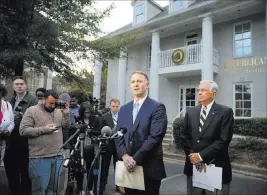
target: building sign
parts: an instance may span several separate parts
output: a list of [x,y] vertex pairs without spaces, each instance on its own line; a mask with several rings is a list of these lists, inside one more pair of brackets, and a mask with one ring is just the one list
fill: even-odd
[[172,54],[172,60],[175,64],[179,64],[183,62],[184,60],[184,51],[182,49],[179,49],[175,50]]
[[232,73],[233,74],[243,74],[256,73],[260,73],[267,72],[266,61],[267,63],[267,57],[250,57],[252,58],[235,59],[224,63],[224,68],[226,72],[224,73],[228,74]]

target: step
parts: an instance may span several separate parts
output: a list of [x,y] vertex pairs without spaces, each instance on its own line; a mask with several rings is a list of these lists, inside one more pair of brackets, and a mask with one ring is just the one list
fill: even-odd
[[172,139],[168,138],[164,138],[163,140],[163,144],[164,143],[172,144]]
[[170,148],[170,143],[165,143],[163,142],[162,144],[163,150],[169,150]]
[[165,134],[164,140],[166,138],[172,139],[170,138],[172,138],[172,134]]
[[171,133],[172,135],[173,131],[172,129],[171,129],[167,129],[166,133]]

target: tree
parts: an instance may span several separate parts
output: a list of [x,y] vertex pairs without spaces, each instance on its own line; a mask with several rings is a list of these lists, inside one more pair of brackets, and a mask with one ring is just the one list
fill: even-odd
[[88,70],[84,70],[80,71],[77,71],[73,73],[74,76],[81,79],[78,80],[80,81],[72,80],[71,80],[65,77],[58,75],[53,77],[52,85],[53,89],[55,89],[60,93],[66,92],[81,91],[88,95],[91,95],[93,90],[94,78],[93,74],[92,73],[87,71]]
[[70,79],[79,80],[73,72],[73,61],[68,54],[74,54],[79,58],[84,58],[92,60],[97,56],[102,60],[119,57],[120,50],[132,42],[139,33],[135,33],[131,35],[123,36],[112,38],[105,37],[101,38],[102,33],[99,27],[100,22],[106,17],[108,17],[113,7],[112,5],[103,11],[97,10],[94,7],[95,0],[26,0],[22,1],[18,0],[11,0],[18,2],[14,8],[7,3],[0,6],[0,42],[1,46],[0,55],[0,76],[4,76],[21,75],[25,65],[32,68],[37,71],[42,71],[42,67],[46,67]]

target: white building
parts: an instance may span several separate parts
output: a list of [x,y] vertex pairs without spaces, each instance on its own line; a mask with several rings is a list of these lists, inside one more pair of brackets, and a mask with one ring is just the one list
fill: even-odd
[[[52,71],[47,68],[43,68],[43,72],[41,73],[39,73],[35,71],[28,68],[27,67],[24,71],[24,76],[25,76],[27,80],[27,84],[28,90],[31,94],[35,96],[35,90],[39,88],[52,89]],[[8,87],[8,91],[9,91],[8,97],[12,96],[13,90],[11,81],[7,80],[2,80],[1,83],[2,83]]]
[[[170,0],[169,6],[163,8],[151,0],[146,1],[132,1],[133,13],[132,23],[110,34],[109,36],[127,35],[139,29],[143,32],[133,45],[127,48],[127,58],[110,60],[108,66],[107,96],[106,100],[108,105],[111,98],[119,98],[123,104],[133,100],[129,87],[130,74],[134,71],[145,71],[149,76],[151,85],[149,91],[149,96],[166,104],[169,123],[188,106],[194,106],[198,104],[196,90],[199,84],[200,80],[207,79],[215,80],[219,86],[217,102],[233,108],[236,118],[266,117],[267,95],[267,68],[266,64],[267,44],[267,21],[266,0],[233,1],[225,0]],[[95,85],[99,83],[100,78],[95,78]],[[99,64],[96,69],[102,68]],[[95,90],[99,90],[96,86]]]

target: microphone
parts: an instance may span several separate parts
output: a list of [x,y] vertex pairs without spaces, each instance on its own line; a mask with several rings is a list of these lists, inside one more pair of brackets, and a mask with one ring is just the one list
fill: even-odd
[[60,150],[70,142],[74,137],[80,133],[84,132],[86,130],[87,126],[88,125],[82,124],[80,124],[75,127],[77,127],[77,131],[71,136],[69,138],[63,145],[60,149]]
[[123,134],[127,133],[127,128],[126,127],[122,127],[118,130],[120,131],[117,131],[114,135],[110,136],[113,138],[119,136],[117,137],[122,137],[123,135]]
[[104,137],[110,137],[112,133],[111,128],[108,126],[104,126],[101,131],[101,135]]

